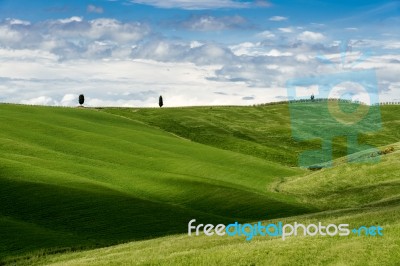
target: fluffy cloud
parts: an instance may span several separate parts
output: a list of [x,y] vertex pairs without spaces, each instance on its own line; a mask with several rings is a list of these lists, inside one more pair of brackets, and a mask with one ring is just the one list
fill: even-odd
[[279,16],[272,16],[274,17],[270,17],[269,20],[272,21],[278,22],[283,21],[289,20],[288,19],[287,17]]
[[279,28],[278,30],[284,33],[292,33],[294,31],[293,28],[289,27],[285,28]]
[[[247,84],[208,80],[208,77],[213,76],[218,68],[217,66],[197,66],[191,63],[164,63],[147,60],[108,60],[94,61],[90,60],[70,61],[60,64],[56,61],[50,61],[45,64],[37,63],[31,61],[25,62],[11,60],[1,66],[0,71],[9,78],[1,80],[0,84],[9,89],[1,93],[8,101],[29,104],[77,106],[77,96],[82,93],[86,95],[86,106],[156,106],[159,94],[164,95],[166,106],[218,104],[243,104],[243,98],[247,93],[260,94],[261,88],[245,89]],[[216,90],[223,90],[226,95],[214,95]],[[20,71],[12,71],[16,66],[20,67]],[[259,100],[267,100],[267,97],[260,97]],[[247,104],[255,101],[246,100]]]
[[[137,22],[123,22],[113,19],[104,18],[92,20],[86,20],[81,17],[72,17],[63,19],[42,21],[33,23],[12,19],[0,22],[0,79],[1,101],[35,104],[76,106],[78,94],[85,93],[87,106],[157,106],[158,95],[164,95],[166,106],[221,104],[251,104],[286,99],[285,83],[289,78],[324,75],[344,71],[375,69],[378,77],[379,85],[384,100],[400,98],[398,74],[400,70],[400,58],[396,52],[397,42],[391,40],[352,40],[345,46],[347,59],[342,66],[341,44],[337,41],[331,42],[328,33],[311,31],[307,28],[301,29],[293,27],[289,28],[271,29],[252,36],[247,42],[226,44],[188,39],[168,38],[152,31],[148,25]],[[195,30],[222,29],[241,27],[243,22],[240,17],[226,17],[198,16],[189,18],[190,23],[185,27]],[[382,54],[369,57],[359,64],[352,66],[361,55],[352,49],[381,47]],[[323,54],[333,63],[328,65],[314,57],[318,54]]]
[[400,42],[396,41],[392,41],[392,42],[384,44],[384,48],[387,49],[393,50],[400,49]]
[[[17,23],[13,20],[7,20],[0,23],[0,46],[16,49],[44,50],[57,55],[62,59],[87,58],[108,56],[113,53],[119,54],[122,50],[126,51],[126,47],[130,47],[151,33],[151,31],[148,25],[137,22],[131,22],[123,23],[114,19],[108,19],[104,18],[87,21],[80,17],[70,17],[70,18],[37,22],[32,24],[27,22]],[[129,51],[122,54],[129,55]]]
[[198,43],[195,45],[192,43],[175,42],[166,40],[150,40],[135,47],[132,51],[131,56],[135,58],[155,60],[165,62],[191,62],[200,65],[222,65],[233,60],[235,56],[233,54],[230,49],[224,47],[213,43],[202,44]]
[[102,14],[104,11],[105,10],[101,7],[100,7],[93,5],[88,5],[87,8],[87,12],[92,13]]
[[242,29],[251,27],[250,23],[244,18],[240,16],[230,16],[218,17],[206,15],[200,15],[202,16],[195,15],[186,20],[178,22],[173,23],[172,26],[175,26],[189,30],[196,31],[217,31],[231,29]]
[[288,52],[282,52],[276,49],[271,49],[265,46],[260,42],[254,43],[249,42],[245,42],[237,45],[231,46],[229,47],[236,56],[240,56],[244,55],[256,57],[257,56],[279,57],[282,56],[292,56],[292,53]]
[[256,35],[256,37],[264,39],[272,39],[277,36],[270,31],[266,30],[266,31],[261,32]]
[[57,102],[51,98],[46,96],[40,96],[38,97],[26,100],[22,100],[21,102],[22,104],[35,105],[57,105]]
[[5,25],[1,25],[0,28],[0,41],[3,45],[7,46],[12,45],[19,42],[23,39],[23,35],[19,32]]
[[321,33],[309,31],[304,31],[298,35],[298,39],[305,42],[311,42],[315,43],[316,42],[320,42],[324,40],[325,38],[325,36]]
[[266,1],[261,0],[255,1],[246,1],[224,0],[215,1],[211,0],[195,1],[193,0],[131,0],[132,3],[139,4],[144,4],[154,6],[160,8],[177,8],[191,10],[217,9],[220,8],[232,8],[236,9],[241,8],[246,8],[258,6],[259,7],[268,7],[271,5]]

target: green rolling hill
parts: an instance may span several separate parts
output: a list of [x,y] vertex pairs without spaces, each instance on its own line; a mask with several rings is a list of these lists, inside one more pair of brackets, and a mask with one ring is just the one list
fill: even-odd
[[[394,146],[394,152],[383,156],[378,164],[349,164],[344,162],[345,141],[342,137],[335,140],[335,167],[314,172],[296,167],[298,154],[302,151],[318,147],[317,141],[299,143],[292,140],[287,104],[256,107],[211,107],[156,109],[128,109],[118,108],[94,109],[37,107],[2,104],[0,110],[0,263],[80,265],[87,264],[165,264],[212,263],[229,264],[237,261],[243,265],[259,264],[267,261],[278,264],[297,260],[306,264],[318,262],[324,254],[327,264],[343,264],[342,259],[369,261],[378,265],[378,253],[389,265],[399,261],[399,212],[400,180],[399,151],[400,129],[399,106],[382,106],[383,129],[373,134],[359,136],[362,142],[376,146]],[[249,243],[240,238],[210,238],[203,236],[192,238],[185,235],[188,221],[193,218],[213,223],[248,222],[269,219],[292,221],[349,221],[360,225],[382,223],[388,231],[384,238],[315,238],[300,237],[283,242],[279,239],[257,239]],[[318,247],[323,247],[325,252],[317,254]],[[351,255],[351,249],[358,251],[357,255]],[[339,257],[335,250],[344,256]]]
[[[298,156],[300,152],[311,149],[316,149],[320,147],[320,142],[314,140],[299,142],[292,139],[289,109],[288,104],[276,104],[272,105],[251,107],[201,107],[154,109],[108,108],[103,111],[144,123],[193,141],[226,150],[234,151],[292,167],[298,167]],[[378,147],[394,143],[400,141],[400,119],[398,115],[400,109],[398,105],[381,106],[382,124],[382,129],[372,134],[364,134],[359,136],[360,142]],[[347,155],[346,139],[339,136],[334,141],[334,154],[337,159]],[[321,104],[304,104],[304,116],[310,117],[317,116]],[[315,120],[315,127],[326,124],[326,120]]]

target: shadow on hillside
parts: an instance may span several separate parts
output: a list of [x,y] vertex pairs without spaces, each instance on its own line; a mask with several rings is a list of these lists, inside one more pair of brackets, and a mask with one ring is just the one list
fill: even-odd
[[[11,180],[4,178],[0,178],[0,233],[2,237],[0,241],[0,262],[9,261],[12,257],[23,256],[29,253],[42,252],[46,250],[52,252],[108,246],[125,242],[154,238],[173,234],[186,233],[188,221],[195,219],[204,223],[230,223],[236,221],[226,217],[221,217],[169,204],[144,200],[110,190],[102,187],[97,188],[90,188],[86,190],[39,183]],[[288,214],[308,212],[305,209],[285,204]],[[265,216],[260,214],[259,219],[273,218],[274,214],[264,212]],[[280,216],[284,210],[280,210]],[[264,207],[268,210],[268,206]]]

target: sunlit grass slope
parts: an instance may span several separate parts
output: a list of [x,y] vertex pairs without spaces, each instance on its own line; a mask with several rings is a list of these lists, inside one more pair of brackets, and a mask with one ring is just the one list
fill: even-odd
[[[263,237],[259,236],[248,242],[243,237],[189,236],[183,234],[100,249],[32,259],[21,263],[37,265],[394,265],[398,265],[400,258],[400,189],[400,144],[393,145],[397,151],[383,156],[380,162],[375,164],[354,164],[340,163],[332,168],[297,177],[289,177],[279,184],[278,190],[282,193],[291,193],[303,199],[306,205],[311,204],[319,208],[336,209],[315,214],[301,215],[267,221],[276,223],[280,221],[293,224],[295,222],[306,224],[322,222],[324,225],[345,223],[350,224],[350,228],[357,228],[361,226],[383,226],[383,236],[357,236],[353,234],[345,237],[320,236],[316,237],[303,236],[289,237],[284,241],[280,238]],[[275,189],[275,185],[270,188]]]
[[[379,161],[370,164],[344,163],[344,159],[339,159],[335,167],[323,169],[307,175],[287,179],[288,181],[276,184],[275,189],[280,192],[291,194],[302,200],[306,205],[310,204],[321,209],[332,209],[349,208],[357,206],[365,206],[393,204],[400,205],[400,141],[386,148],[394,148],[393,152],[380,156]],[[368,152],[356,153],[352,157],[370,155]],[[385,150],[385,147],[380,149]]]
[[175,265],[361,265],[397,265],[400,258],[400,209],[398,205],[384,208],[368,208],[338,212],[326,213],[315,216],[304,216],[281,220],[285,222],[301,222],[306,224],[322,222],[326,224],[333,223],[349,223],[355,226],[369,225],[377,222],[384,223],[384,237],[353,236],[345,237],[307,237],[301,236],[288,238],[284,241],[280,238],[258,237],[247,243],[242,237],[207,237],[203,235],[196,237],[190,237],[186,235],[169,236],[147,241],[141,241],[107,248],[47,257],[23,262],[27,265]]
[[[359,136],[360,141],[375,146],[393,145],[395,151],[382,157],[378,164],[347,164],[342,156],[346,155],[345,139],[340,137],[334,142],[336,160],[333,168],[313,172],[296,167],[298,154],[305,150],[318,148],[320,143],[316,141],[299,143],[292,140],[288,108],[286,104],[258,107],[205,107],[158,109],[103,109],[34,107],[0,104],[0,263],[44,264],[51,263],[80,265],[85,264],[188,264],[192,263],[215,264],[285,264],[297,262],[305,264],[344,264],[358,261],[392,265],[399,260],[399,146],[400,134],[399,120],[400,106],[382,106],[382,129],[378,132]],[[249,243],[242,239],[197,237],[192,239],[182,234],[187,230],[187,222],[193,218],[210,224],[252,221],[276,218],[302,222],[322,220],[329,223],[342,221],[359,225],[381,224],[387,232],[383,238],[296,238],[283,242],[279,239],[256,239]],[[104,249],[49,256],[49,254],[108,246],[129,241],[137,242]],[[318,111],[318,103],[304,109],[311,116]],[[324,121],[316,121],[316,126],[323,125]],[[317,215],[305,213],[323,211]]]
[[[243,153],[278,163],[283,165],[298,166],[298,155],[303,151],[321,148],[321,141],[314,140],[299,142],[293,140],[291,124],[288,104],[277,104],[264,106],[246,107],[202,107],[155,109],[108,108],[103,111],[123,116],[155,126],[193,141],[232,151]],[[391,106],[381,106],[380,111],[382,119],[382,128],[378,131],[359,135],[358,140],[362,143],[378,147],[390,144],[400,140],[400,104]],[[301,108],[298,108],[308,120],[319,117],[320,110],[325,103],[313,102],[315,103],[301,103]],[[337,136],[333,141],[334,156],[338,158],[347,155],[347,139],[343,136]],[[328,122],[324,119],[315,119],[310,126],[314,128],[326,127]]]
[[183,139],[171,134],[128,119],[92,109],[35,107],[2,104],[0,111],[0,262],[12,262],[15,256],[89,248],[185,232],[187,223],[190,219],[195,218],[215,223],[235,220],[246,221],[271,217],[289,216],[316,210],[298,202],[291,196],[273,192],[267,189],[273,183],[285,177],[301,174],[303,170],[293,169],[258,158],[231,151],[222,150]]

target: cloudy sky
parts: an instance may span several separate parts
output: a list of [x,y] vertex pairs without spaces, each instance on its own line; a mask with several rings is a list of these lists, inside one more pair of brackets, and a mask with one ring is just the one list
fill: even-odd
[[[365,92],[379,92],[380,101],[400,101],[400,1],[349,0],[323,1],[296,0],[292,1],[266,0],[105,0],[94,1],[83,0],[0,0],[0,102],[53,105],[76,106],[79,93],[85,94],[87,106],[158,106],[158,95],[163,95],[165,106],[210,105],[247,105],[287,99],[287,81],[312,77],[314,81],[326,80],[338,73],[349,73],[354,79],[341,81],[344,87],[352,89],[350,96],[354,99],[365,99]],[[312,94],[323,95],[317,84],[306,84],[302,89],[304,98]],[[371,71],[376,77],[376,83],[371,85],[362,80],[362,71]],[[341,86],[331,81],[332,86]]]

